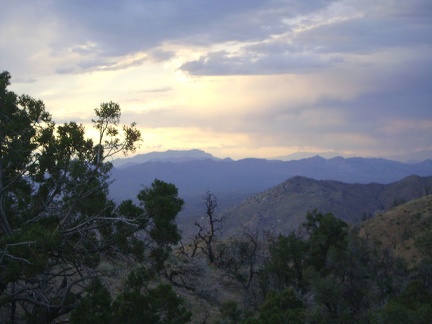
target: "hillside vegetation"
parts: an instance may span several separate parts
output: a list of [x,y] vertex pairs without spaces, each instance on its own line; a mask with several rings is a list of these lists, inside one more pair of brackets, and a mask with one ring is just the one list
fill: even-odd
[[[215,250],[219,252],[215,262],[210,263],[203,252],[191,257],[193,243],[177,251],[177,255],[169,265],[169,271],[179,276],[174,279],[176,288],[193,310],[193,319],[195,323],[207,322],[212,323],[278,323],[291,319],[287,322],[331,323],[357,322],[388,323],[398,320],[405,323],[427,323],[432,313],[432,308],[428,304],[432,299],[431,254],[432,240],[432,194],[394,207],[388,211],[352,226],[336,218],[332,214],[310,213],[305,217],[300,230],[284,235],[266,234],[244,228],[243,233],[231,238],[218,237],[215,241]],[[195,268],[195,272],[188,280],[188,270]],[[188,287],[183,286],[188,281]]]
[[424,197],[411,201],[393,208],[385,213],[376,216],[361,223],[360,226],[360,236],[364,237],[377,243],[384,248],[390,249],[394,255],[403,258],[411,266],[417,266],[424,258],[424,254],[419,246],[415,244],[418,238],[426,234],[432,225],[432,194]]
[[[432,313],[432,309],[428,303],[432,300],[432,263],[430,252],[432,237],[431,212],[432,194],[394,207],[388,211],[351,227],[330,213],[309,212],[299,230],[283,235],[277,235],[244,228],[242,233],[235,237],[227,238],[219,236],[214,240],[215,260],[211,263],[207,257],[205,244],[198,244],[198,252],[192,256],[193,242],[179,249],[167,265],[176,289],[193,311],[193,322],[198,323],[276,323],[285,322],[334,323],[357,322],[388,323],[400,320],[405,323],[427,323]],[[395,226],[400,227],[399,231],[393,231]]]

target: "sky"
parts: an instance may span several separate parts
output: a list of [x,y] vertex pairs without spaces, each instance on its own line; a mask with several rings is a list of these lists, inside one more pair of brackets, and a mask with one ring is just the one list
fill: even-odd
[[143,141],[137,153],[169,150],[201,149],[218,157],[244,158],[249,157],[272,158],[303,152],[349,156],[406,158],[420,156],[432,157],[432,2],[428,0],[310,0],[101,0],[97,1],[77,0],[0,0],[0,71],[9,71],[12,76],[10,90],[42,100],[58,124],[70,121],[83,123],[92,137],[91,120],[94,116],[94,109],[104,102],[114,101],[122,107],[122,123],[136,122],[143,135]]

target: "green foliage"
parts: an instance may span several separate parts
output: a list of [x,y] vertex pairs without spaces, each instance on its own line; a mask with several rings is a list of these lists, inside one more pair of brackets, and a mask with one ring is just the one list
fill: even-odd
[[111,322],[112,318],[111,309],[111,302],[112,302],[110,294],[107,288],[98,279],[94,279],[86,289],[86,294],[80,301],[76,309],[71,314],[70,319],[72,323],[93,324],[102,324]]
[[[109,198],[108,179],[112,164],[104,161],[113,154],[133,152],[142,136],[134,123],[129,126],[119,127],[121,112],[120,106],[114,102],[103,103],[95,111],[94,126],[99,133],[98,140],[86,139],[84,126],[73,122],[57,125],[53,122],[42,101],[24,95],[20,97],[6,89],[10,84],[10,73],[2,72],[0,79],[0,234],[0,315],[15,320],[18,308],[33,322],[50,322],[76,308],[72,316],[74,322],[109,322],[112,318],[128,322],[131,309],[136,313],[135,322],[160,322],[167,323],[184,321],[191,316],[181,305],[181,301],[168,285],[149,289],[145,288],[144,283],[149,277],[142,276],[143,271],[131,273],[129,288],[112,303],[110,294],[98,278],[111,273],[100,271],[99,266],[102,260],[108,261],[126,257],[130,260],[143,261],[147,247],[142,237],[147,232],[150,238],[151,255],[160,267],[166,259],[172,244],[179,242],[180,236],[174,221],[184,202],[178,196],[178,189],[173,185],[156,179],[151,188],[141,191],[138,196],[142,206],[136,206],[130,201],[125,201],[118,206]],[[6,319],[0,316],[0,323]],[[112,313],[111,306],[117,311]]]
[[373,323],[416,323],[423,324],[430,323],[432,316],[432,292],[427,290],[420,281],[415,280],[410,282],[406,289],[397,297],[388,302],[382,310],[373,315]]
[[113,302],[108,291],[99,280],[95,279],[86,290],[86,294],[80,301],[77,307],[71,314],[71,323],[128,323],[132,324],[137,323],[188,323],[191,317],[191,313],[184,307],[182,299],[176,295],[171,286],[162,284],[152,289],[148,289],[143,292],[139,289],[128,289],[118,295]]
[[49,322],[66,313],[76,306],[76,300],[73,296],[82,294],[90,280],[100,275],[97,269],[102,259],[110,259],[119,255],[142,258],[145,246],[136,239],[136,233],[149,225],[142,212],[125,203],[118,210],[108,194],[108,179],[112,164],[104,160],[116,153],[134,151],[142,136],[134,125],[120,127],[120,106],[114,103],[103,103],[96,111],[97,118],[94,122],[99,134],[98,142],[85,138],[85,127],[72,121],[59,126],[53,122],[42,101],[24,95],[18,96],[6,88],[10,85],[10,74],[3,71],[0,75],[0,296],[0,315],[15,319],[17,307],[37,322]]
[[129,152],[135,152],[137,142],[141,140],[141,135],[140,131],[136,129],[136,123],[133,123],[129,126],[123,126],[123,141],[118,136],[119,134],[118,125],[120,121],[121,111],[120,106],[116,103],[111,102],[107,103],[102,103],[99,108],[95,108],[95,113],[98,119],[92,121],[95,127],[99,132],[99,143],[94,148],[95,158],[94,162],[98,165],[107,157],[120,152],[126,154]]
[[157,179],[155,179],[150,188],[142,190],[138,195],[139,200],[143,206],[147,216],[154,223],[150,233],[151,238],[155,241],[158,246],[166,246],[177,243],[181,238],[176,225],[174,222],[175,218],[182,208],[184,201],[178,197],[178,189],[173,185]]
[[113,315],[112,322],[117,323],[187,323],[191,317],[191,313],[184,307],[182,299],[175,294],[170,285],[159,284],[156,288],[148,289],[143,293],[138,289],[129,289],[119,295],[112,305]]
[[22,277],[31,277],[43,271],[50,256],[50,251],[55,250],[60,242],[60,237],[59,232],[55,229],[46,228],[43,224],[27,224],[17,235],[9,237],[3,237],[0,244],[3,246],[3,254],[1,267],[2,271],[2,280],[6,281],[15,281]]
[[230,300],[225,302],[221,305],[220,310],[222,317],[223,321],[222,319],[221,323],[239,323],[242,317],[242,312],[238,307],[237,303],[234,301]]
[[429,226],[420,236],[416,238],[415,243],[415,244],[426,256],[431,257],[432,257],[432,226]]
[[308,242],[309,251],[308,252],[308,258],[306,262],[308,266],[312,266],[318,271],[323,270],[326,266],[327,255],[331,249],[333,253],[338,253],[339,251],[343,251],[346,245],[346,239],[348,235],[347,224],[330,213],[322,214],[315,211],[306,216],[307,221],[303,225],[310,235]]
[[268,262],[266,265],[266,270],[276,276],[277,280],[277,284],[286,287],[295,286],[300,288],[303,284],[303,275],[304,265],[307,249],[308,247],[306,242],[299,236],[293,233],[289,234],[291,235],[285,236],[280,235],[277,240],[269,246],[270,257]]
[[260,308],[259,319],[261,323],[277,324],[280,323],[304,323],[305,317],[305,307],[303,302],[296,295],[293,289],[286,289],[281,292],[270,291]]
[[113,319],[114,323],[181,323],[188,323],[192,315],[183,305],[182,300],[175,293],[170,285],[161,285],[148,290],[144,295],[135,290],[126,292],[120,295],[116,300],[113,305],[114,314]]
[[345,289],[344,283],[340,277],[333,273],[328,274],[324,276],[320,276],[313,268],[309,268],[305,275],[310,282],[312,290],[315,294],[314,300],[316,304],[322,306],[321,316],[325,318],[329,321],[335,322],[339,319],[345,319],[349,318],[349,307],[344,297]]
[[151,187],[143,190],[138,195],[138,199],[142,205],[148,218],[152,220],[153,226],[150,232],[151,238],[155,241],[158,246],[167,246],[171,244],[176,244],[181,238],[176,225],[174,222],[175,218],[182,208],[184,201],[178,197],[178,190],[175,185],[156,179],[152,183]]
[[[132,255],[139,261],[143,261],[145,250],[145,243],[135,235],[136,232],[146,230],[149,223],[149,220],[145,214],[143,209],[133,204],[132,200],[126,200],[119,205],[116,212],[119,221],[115,222],[114,227],[115,229],[112,234],[118,245],[119,250],[126,255]],[[107,230],[112,230],[112,228],[107,228]]]
[[[349,231],[347,224],[328,213],[324,214],[315,212],[307,215],[304,227],[308,234],[307,238],[292,233],[287,236],[280,236],[269,245],[269,256],[264,266],[259,273],[260,284],[264,295],[270,290],[280,291],[284,289],[292,290],[309,300],[308,308],[304,305],[302,319],[308,322],[321,322],[344,323],[348,321],[366,322],[370,321],[371,310],[378,309],[389,299],[399,295],[402,286],[408,279],[408,275],[404,266],[398,259],[394,258],[388,250],[382,250],[369,242],[359,237],[355,231]],[[417,276],[422,279],[424,287],[432,287],[431,281],[427,279],[431,268],[426,263],[423,267],[419,268]],[[268,321],[271,316],[270,312],[263,316],[266,302],[272,298],[267,295],[266,301],[260,310],[260,319]],[[387,314],[378,312],[375,318],[381,318]],[[281,321],[283,317],[277,317],[274,322]]]
[[146,217],[151,223],[149,234],[155,245],[150,254],[155,262],[157,270],[163,269],[163,264],[167,259],[171,249],[170,246],[179,242],[181,237],[176,224],[174,222],[177,215],[181,210],[184,203],[182,199],[178,197],[178,190],[174,184],[167,183],[161,180],[155,179],[150,188],[143,189],[137,196],[145,213]]

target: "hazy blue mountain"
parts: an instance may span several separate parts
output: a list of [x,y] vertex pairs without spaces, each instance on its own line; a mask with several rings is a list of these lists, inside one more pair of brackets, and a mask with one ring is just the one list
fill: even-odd
[[[305,152],[296,152],[288,155],[275,157],[272,159],[279,160],[288,161],[293,160],[297,160],[309,158],[313,157],[317,155],[316,153],[304,151]],[[322,152],[318,155],[320,156],[327,159],[333,158],[338,156],[342,156],[342,154],[334,152]]]
[[[222,160],[214,158],[204,159],[207,153],[193,149],[187,154],[183,152],[170,151],[173,155],[173,160],[168,159],[157,154],[146,156],[153,158],[142,163],[128,161],[132,164],[114,168],[111,177],[115,180],[111,186],[111,195],[115,200],[134,199],[141,188],[151,184],[155,178],[168,182],[174,183],[179,189],[179,193],[186,203],[182,216],[196,216],[204,211],[203,196],[207,190],[218,196],[220,210],[236,204],[244,199],[281,183],[295,176],[301,176],[318,180],[334,180],[349,183],[378,183],[385,184],[397,181],[410,175],[427,176],[432,176],[432,159],[416,164],[408,164],[382,159],[360,158],[346,158],[338,157],[327,159],[317,156],[300,160],[290,161],[271,160],[250,158],[236,161],[229,159]],[[180,160],[182,155],[191,159]],[[140,161],[137,156],[133,161]],[[192,160],[192,156],[198,157]]]
[[405,154],[395,155],[387,157],[388,159],[393,160],[399,161],[407,163],[418,163],[425,160],[432,159],[432,150],[423,150],[425,151],[420,151],[413,154]]
[[198,149],[193,149],[191,150],[170,150],[163,152],[152,152],[144,154],[139,154],[135,156],[128,158],[118,158],[113,161],[113,165],[117,168],[123,168],[134,165],[147,162],[153,161],[176,162],[183,162],[197,160],[221,160],[215,157],[210,154]]
[[[396,161],[406,163],[418,163],[424,161],[428,159],[432,159],[432,150],[427,150],[421,151],[415,153],[407,154],[392,155],[388,156],[382,156],[381,158],[388,160]],[[297,152],[284,156],[278,156],[273,159],[286,161],[293,160],[298,160],[312,157],[317,155],[316,153],[308,152]],[[329,159],[342,155],[346,158],[350,158],[355,156],[348,156],[335,152],[323,152],[318,155],[327,159]]]

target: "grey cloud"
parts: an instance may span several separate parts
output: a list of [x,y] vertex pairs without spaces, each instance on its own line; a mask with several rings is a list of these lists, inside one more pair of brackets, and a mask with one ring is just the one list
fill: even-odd
[[[258,127],[253,131],[247,131],[257,144],[264,146],[285,146],[318,147],[325,150],[368,152],[379,157],[385,153],[400,152],[422,149],[426,150],[430,149],[430,139],[432,135],[432,127],[426,126],[432,124],[432,119],[425,120],[413,117],[401,121],[397,115],[386,115],[371,116],[367,119],[353,120],[351,112],[359,104],[352,102],[343,104],[335,102],[335,106],[326,108],[322,106],[309,108],[309,114],[290,115],[279,114],[277,118],[265,123],[266,119],[254,120]],[[343,123],[333,122],[326,115],[337,114],[342,117]]]
[[188,44],[211,44],[215,42],[260,40],[265,39],[272,35],[286,31],[286,26],[282,23],[283,19],[297,15],[314,11],[328,5],[331,1],[316,1],[306,2],[269,0],[207,1],[197,0],[173,1],[169,0],[151,1],[114,1],[104,2],[103,6],[99,2],[77,1],[70,1],[53,2],[55,9],[68,29],[68,34],[74,37],[75,42],[79,44],[89,41],[97,43],[105,55],[116,56],[137,51],[147,50],[158,46],[165,42],[173,41]]
[[390,118],[395,115],[401,118],[432,119],[430,103],[432,102],[432,93],[429,91],[432,84],[432,58],[426,57],[415,60],[411,60],[402,65],[398,66],[398,70],[391,67],[374,67],[375,77],[369,81],[373,86],[372,90],[357,98],[350,111],[355,114],[354,120],[361,118],[365,120],[373,118]]
[[[348,54],[369,54],[385,49],[408,49],[418,47],[420,52],[424,50],[423,46],[431,44],[432,25],[424,11],[431,12],[431,6],[420,0],[415,2],[415,9],[411,8],[405,12],[404,5],[401,9],[387,2],[386,10],[379,10],[371,4],[371,9],[365,9],[361,16],[342,20],[336,20],[298,32],[288,30],[283,38],[268,38],[255,44],[243,47],[241,54],[235,56],[216,53],[210,53],[198,60],[184,63],[179,69],[194,75],[257,74],[302,73],[308,72],[317,68],[328,67],[344,61],[344,57]],[[364,8],[358,7],[360,14]]]
[[318,52],[329,53],[341,52],[346,53],[370,53],[383,48],[396,48],[418,46],[431,43],[431,39],[428,35],[432,34],[432,24],[419,24],[408,21],[400,21],[399,19],[381,18],[374,19],[356,18],[352,20],[340,22],[303,32],[298,35],[295,40],[299,45],[315,47]]
[[351,7],[352,12],[358,14],[349,19],[337,20],[320,26],[316,28],[311,28],[297,34],[295,40],[296,44],[313,46],[323,52],[366,53],[370,53],[383,48],[407,48],[431,43],[432,25],[429,20],[432,15],[432,6],[429,0],[417,0],[406,2],[383,1],[347,2]]
[[123,61],[119,58],[109,58],[93,57],[88,59],[82,60],[77,64],[73,66],[69,66],[58,68],[56,71],[57,73],[62,74],[81,73],[97,71],[112,71],[124,69],[131,67],[140,65],[148,59],[140,57],[129,60]]
[[187,62],[182,65],[179,69],[192,75],[256,75],[300,73],[308,73],[317,69],[329,67],[344,60],[340,57],[332,57],[328,58],[311,53],[294,53],[296,54],[286,53],[266,54],[257,58],[255,55],[233,56],[225,52],[210,53],[207,57],[202,57],[198,60]]
[[84,56],[88,56],[95,55],[100,53],[100,50],[94,46],[77,45],[77,46],[72,47],[71,51],[74,53],[76,53]]
[[244,48],[245,51],[258,54],[270,54],[299,53],[303,52],[307,49],[305,47],[301,47],[292,43],[288,42],[285,40],[281,40],[272,40],[252,45],[246,46]]
[[156,49],[154,50],[153,50],[149,53],[152,60],[156,62],[161,62],[166,61],[170,59],[175,56],[175,52],[173,51],[164,51],[160,49]]
[[73,66],[63,66],[55,69],[55,73],[60,74],[71,74],[78,73],[78,70]]
[[[175,52],[160,51],[160,45],[172,43],[185,46],[194,45],[208,46],[216,43],[235,42],[240,46],[245,43],[242,54],[237,57],[208,53],[201,60],[183,63],[180,69],[196,75],[244,74],[303,73],[309,69],[320,68],[333,65],[347,53],[370,53],[384,47],[401,47],[418,46],[431,43],[432,25],[430,21],[432,6],[428,0],[418,0],[397,4],[385,0],[360,3],[353,1],[340,1],[252,0],[222,1],[202,0],[185,0],[181,1],[163,0],[134,1],[130,0],[100,2],[81,0],[67,0],[43,3],[44,22],[54,17],[61,37],[51,42],[53,56],[59,56],[70,50],[82,57],[76,66],[57,68],[62,73],[78,73],[96,70],[127,68],[129,66],[113,63],[125,56],[144,51],[157,63],[175,57]],[[301,16],[307,20],[329,11],[333,3],[340,3],[363,15],[357,18],[325,24],[300,33],[295,33],[292,25],[286,24],[289,19]],[[28,9],[23,14],[24,18],[38,5],[16,1]],[[282,35],[288,37],[278,40],[273,37]],[[97,64],[96,59],[103,63]],[[256,45],[250,46],[251,41]]]
[[19,78],[13,78],[13,83],[33,83],[37,82],[37,79],[31,77],[29,78],[23,78],[17,77]]
[[400,3],[393,8],[393,13],[394,12],[396,16],[418,20],[419,19],[429,21],[432,14],[432,4],[430,1],[418,0],[413,0],[409,1],[405,1]]
[[[89,39],[98,43],[107,55],[122,55],[131,51],[144,50],[155,47],[166,41],[190,37],[189,41],[194,38],[198,42],[205,38],[195,36],[207,34],[212,26],[228,15],[235,15],[239,13],[250,11],[254,8],[260,7],[264,2],[255,0],[230,2],[222,1],[147,1],[143,2],[129,1],[114,1],[102,6],[99,2],[77,1],[62,1],[55,4],[58,11],[64,18],[67,24],[86,31],[86,33],[79,35],[82,41]],[[209,41],[214,37],[209,32]]]

